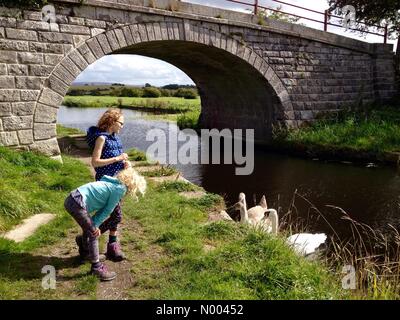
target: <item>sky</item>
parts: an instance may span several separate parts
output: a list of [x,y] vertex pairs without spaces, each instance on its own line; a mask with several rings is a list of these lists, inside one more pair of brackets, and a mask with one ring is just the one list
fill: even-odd
[[[155,86],[161,86],[172,83],[181,84],[194,84],[190,77],[174,66],[166,62],[160,60],[142,56],[134,55],[109,55],[100,59],[91,65],[76,78],[75,82],[102,82],[123,83],[129,85],[142,85],[149,83]],[[182,0],[182,1],[244,12],[248,12],[251,7],[223,0]],[[319,20],[323,20],[323,15],[321,15],[274,2],[273,0],[259,0],[259,5],[274,8],[281,5],[283,11]],[[373,35],[361,36],[359,33],[347,32],[342,28],[330,26],[327,31],[364,41],[375,43],[383,43],[383,37]],[[282,0],[285,2],[322,12],[328,8],[328,0]],[[310,27],[323,30],[323,25],[312,21],[302,19],[297,22]],[[254,3],[253,0],[240,0],[243,2]],[[388,43],[393,43],[396,49],[396,42],[389,39]]]

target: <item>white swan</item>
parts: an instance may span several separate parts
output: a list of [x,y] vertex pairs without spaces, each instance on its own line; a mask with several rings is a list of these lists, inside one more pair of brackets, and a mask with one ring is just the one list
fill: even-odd
[[326,234],[322,233],[313,234],[309,233],[297,233],[287,238],[288,244],[292,246],[295,251],[299,254],[304,256],[308,256],[316,252],[319,247],[325,242],[327,238]]
[[[247,205],[245,195],[244,193],[239,193],[239,200],[236,205],[236,209],[240,210],[240,217],[241,215],[240,223],[245,223],[250,224],[254,226],[259,227],[263,230],[268,233],[272,233],[276,234],[278,226],[278,216],[276,210],[272,209],[268,209],[266,200],[264,195],[262,198],[258,206],[247,209]],[[270,215],[266,215],[267,212]]]
[[[252,225],[261,227],[266,233],[278,234],[279,224],[279,220],[277,212],[275,209],[268,209],[266,200],[264,195],[259,205],[247,210],[245,195],[244,193],[239,193],[239,203],[238,201],[236,208],[240,210],[241,219],[239,223],[248,223]],[[298,233],[288,237],[286,241],[299,255],[308,256],[316,252],[319,247],[325,242],[327,238],[326,234],[322,233],[313,234],[309,233]],[[265,214],[269,212],[269,216]]]

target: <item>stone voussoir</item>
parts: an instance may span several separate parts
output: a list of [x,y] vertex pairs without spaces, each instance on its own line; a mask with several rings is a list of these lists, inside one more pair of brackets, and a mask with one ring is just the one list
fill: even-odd
[[35,123],[55,123],[57,120],[57,116],[58,108],[51,107],[40,103],[37,103],[34,117]]
[[58,107],[61,103],[63,100],[63,96],[62,96],[51,89],[49,88],[44,88],[42,91],[42,92],[38,101],[38,102],[49,106]]

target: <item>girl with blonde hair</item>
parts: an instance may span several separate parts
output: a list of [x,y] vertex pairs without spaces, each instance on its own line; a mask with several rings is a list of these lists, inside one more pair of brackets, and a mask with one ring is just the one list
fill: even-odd
[[[72,191],[66,199],[64,205],[66,209],[81,227],[83,231],[83,235],[88,241],[89,260],[92,264],[91,273],[97,276],[100,280],[105,281],[113,280],[116,276],[116,272],[108,271],[104,263],[100,261],[98,238],[101,234],[100,225],[108,218],[124,196],[127,194],[136,198],[138,193],[144,195],[146,188],[146,182],[144,178],[137,173],[134,169],[130,167],[121,171],[116,177],[112,177],[105,175],[98,181],[86,184]],[[94,211],[95,215],[91,215]]]

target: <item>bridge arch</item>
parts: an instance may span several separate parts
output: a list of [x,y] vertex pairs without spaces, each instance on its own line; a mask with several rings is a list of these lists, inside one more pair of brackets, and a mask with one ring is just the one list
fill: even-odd
[[[291,126],[296,123],[290,97],[282,81],[265,59],[249,46],[229,35],[212,30],[188,20],[174,23],[155,23],[151,22],[120,25],[92,37],[68,53],[52,71],[38,97],[34,113],[34,138],[39,140],[40,145],[36,143],[31,147],[57,157],[60,153],[56,138],[56,123],[57,111],[64,97],[75,78],[90,65],[105,55],[112,54],[139,54],[164,60],[176,66],[188,74],[198,86],[202,102],[201,123],[203,127],[220,129],[227,128],[254,128],[257,142],[267,142],[271,137],[273,124]],[[42,118],[54,118],[54,123],[43,123]]]

